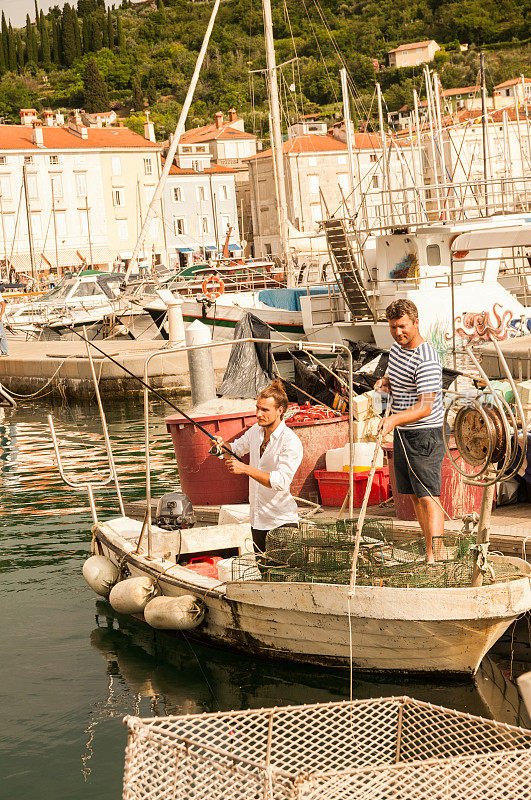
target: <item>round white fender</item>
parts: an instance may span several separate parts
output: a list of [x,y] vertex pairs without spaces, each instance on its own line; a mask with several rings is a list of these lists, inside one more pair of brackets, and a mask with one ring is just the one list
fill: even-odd
[[177,597],[158,596],[149,601],[144,610],[144,618],[149,625],[157,629],[188,630],[196,628],[203,621],[205,614],[205,605],[201,600],[191,595],[185,595]]
[[83,577],[91,588],[99,595],[104,597],[108,597],[112,586],[119,580],[119,571],[112,561],[105,556],[101,555],[92,555],[83,563]]
[[119,613],[128,614],[141,613],[150,599],[157,593],[153,579],[148,576],[140,576],[128,578],[120,582],[113,587],[109,596],[109,600],[114,610]]

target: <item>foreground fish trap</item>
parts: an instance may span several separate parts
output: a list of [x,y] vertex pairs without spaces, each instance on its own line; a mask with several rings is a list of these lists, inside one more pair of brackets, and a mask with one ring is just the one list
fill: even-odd
[[531,797],[531,731],[403,697],[388,698],[266,709],[143,719],[127,716],[124,721],[129,731],[125,763],[123,800],[435,800],[492,800]]

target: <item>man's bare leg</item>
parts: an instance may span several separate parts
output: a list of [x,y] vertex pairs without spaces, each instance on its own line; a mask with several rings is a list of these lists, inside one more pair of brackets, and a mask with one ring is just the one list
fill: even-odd
[[425,538],[426,548],[427,563],[434,563],[433,542],[433,538],[436,537],[436,543],[437,557],[440,558],[444,555],[444,548],[442,542],[442,537],[444,533],[444,513],[438,498],[426,496],[417,499],[419,514],[418,518]]

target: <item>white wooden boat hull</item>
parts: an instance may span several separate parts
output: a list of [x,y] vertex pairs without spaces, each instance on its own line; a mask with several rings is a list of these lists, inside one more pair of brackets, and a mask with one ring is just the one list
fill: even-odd
[[351,631],[352,662],[356,669],[424,673],[475,673],[483,657],[514,619],[531,608],[531,566],[519,559],[491,556],[514,564],[525,577],[490,586],[440,589],[401,589],[382,587],[358,587],[348,605],[348,587],[343,585],[311,583],[270,583],[258,581],[237,581],[224,584],[196,574],[184,567],[173,565],[170,575],[162,574],[170,562],[149,561],[142,555],[132,555],[134,536],[120,533],[134,525],[137,537],[141,524],[125,519],[98,524],[96,535],[104,553],[116,563],[127,554],[128,567],[133,576],[148,574],[158,578],[162,594],[170,596],[193,594],[203,598],[207,608],[204,623],[192,634],[202,640],[255,655],[335,667],[349,667],[349,626]]

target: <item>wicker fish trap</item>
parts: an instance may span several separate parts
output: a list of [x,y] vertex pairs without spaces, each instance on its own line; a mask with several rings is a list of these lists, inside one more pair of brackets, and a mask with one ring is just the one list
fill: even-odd
[[531,797],[531,731],[405,697],[385,698],[266,709],[150,718],[125,717],[128,732],[122,800],[343,800],[497,800]]

